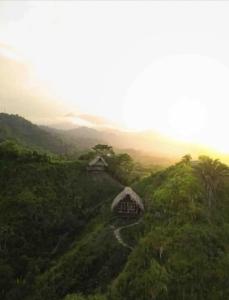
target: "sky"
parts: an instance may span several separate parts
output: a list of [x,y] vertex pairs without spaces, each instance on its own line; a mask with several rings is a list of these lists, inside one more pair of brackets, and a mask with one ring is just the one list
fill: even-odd
[[225,1],[86,1],[17,1],[0,1],[0,110],[11,113],[18,113],[37,123],[50,123],[70,121],[76,124],[118,127],[131,130],[154,130],[175,139],[209,146],[225,153],[229,153],[229,143],[227,139],[229,100],[229,3]]

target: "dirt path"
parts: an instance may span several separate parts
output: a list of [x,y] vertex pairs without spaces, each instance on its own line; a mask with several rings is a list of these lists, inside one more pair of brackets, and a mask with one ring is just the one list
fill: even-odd
[[125,242],[122,237],[121,234],[121,230],[123,230],[123,229],[137,225],[143,220],[141,218],[140,220],[134,223],[124,226],[122,226],[118,228],[114,229],[114,231],[113,232],[115,237],[120,244],[124,247],[128,248],[132,250],[134,248],[132,247],[126,243]]

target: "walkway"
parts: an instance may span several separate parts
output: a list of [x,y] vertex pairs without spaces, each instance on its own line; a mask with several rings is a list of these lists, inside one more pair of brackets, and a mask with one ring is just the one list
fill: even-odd
[[136,222],[125,226],[122,226],[118,228],[113,230],[114,235],[117,240],[122,246],[130,249],[133,250],[133,247],[129,245],[126,243],[125,242],[122,237],[120,232],[124,229],[130,227],[137,225],[143,220],[141,219]]

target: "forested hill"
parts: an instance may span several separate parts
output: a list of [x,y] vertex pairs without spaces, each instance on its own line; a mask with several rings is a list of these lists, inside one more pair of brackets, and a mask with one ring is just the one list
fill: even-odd
[[[69,273],[58,275],[66,277],[66,282],[60,285],[60,295],[64,295],[77,285],[82,290],[88,283],[89,276],[91,280],[91,290],[97,286],[97,279],[85,272],[85,268],[90,268],[91,272],[96,272],[96,278],[99,271],[101,285],[106,286],[112,278],[120,272],[126,254],[113,240],[113,236],[109,226],[110,214],[110,203],[117,194],[122,189],[122,185],[107,174],[95,175],[87,173],[85,162],[50,161],[46,156],[36,154],[35,156],[29,155],[26,151],[21,160],[18,152],[16,157],[4,155],[1,150],[0,165],[0,286],[0,299],[21,300],[28,296],[28,299],[32,299],[32,295],[39,293],[39,289],[34,287],[35,282],[44,273],[63,262],[76,251],[76,259],[69,268]],[[113,251],[113,262],[110,256],[109,250]],[[106,272],[110,272],[110,277],[106,278]],[[75,275],[71,273],[74,268]]]
[[45,130],[25,119],[17,115],[11,115],[3,113],[0,113],[0,142],[7,140],[13,140],[30,148],[34,149],[58,154],[62,154],[67,153],[71,151],[76,148],[69,142],[67,143],[62,137],[54,132],[49,132]]
[[[127,137],[120,132],[115,133],[109,132],[101,132],[91,128],[83,127],[79,127],[73,130],[59,130],[45,126],[39,126],[34,124],[18,115],[0,113],[0,143],[7,140],[14,141],[33,150],[37,150],[46,153],[60,155],[70,158],[77,158],[86,151],[97,144],[101,143],[110,144],[123,153],[120,149],[129,148],[124,150],[134,157],[139,162],[145,165],[169,165],[172,160],[162,156],[155,155],[154,152],[148,153],[143,152],[130,147]],[[116,142],[121,140],[126,142],[120,144]],[[134,138],[135,141],[138,138]]]
[[[127,169],[117,164],[121,157],[113,154],[112,158],[116,163],[107,173],[93,174],[86,171],[87,155],[80,161],[54,160],[46,155],[24,149],[16,150],[16,155],[12,155],[12,148],[7,155],[7,147],[1,147],[0,155],[0,300],[144,300],[148,299],[169,300],[222,300],[229,299],[229,190],[228,167],[219,161],[204,156],[194,163],[188,154],[177,164],[142,179],[132,181],[132,187],[144,199],[145,213],[142,219],[122,219],[112,213],[110,209],[113,198],[124,188],[115,177],[127,181],[128,172],[123,176],[119,175]],[[121,227],[125,226],[121,232],[122,238],[129,247],[123,246],[114,235],[114,230]],[[124,154],[125,162],[131,163]],[[135,226],[125,227],[135,222]]]

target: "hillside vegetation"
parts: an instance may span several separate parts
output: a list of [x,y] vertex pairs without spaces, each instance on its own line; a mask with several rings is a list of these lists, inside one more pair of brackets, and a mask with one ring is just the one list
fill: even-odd
[[45,130],[23,118],[17,115],[11,115],[3,113],[0,113],[0,142],[7,140],[12,140],[23,145],[32,149],[58,154],[62,154],[67,153],[74,150],[75,148],[71,143],[67,143],[62,137],[54,132],[49,132]]
[[[95,246],[95,237],[108,243],[107,236],[112,237],[107,221],[110,214],[110,203],[112,199],[122,188],[119,183],[106,174],[88,176],[84,162],[69,162],[45,160],[37,153],[35,157],[27,151],[13,156],[11,150],[10,155],[1,155],[0,162],[0,246],[1,256],[0,271],[1,299],[24,299],[26,294],[29,293],[36,277],[57,263],[62,256],[71,258],[70,254],[65,256],[65,252],[83,251],[84,258],[81,258],[81,271],[83,272],[82,266],[86,264],[85,258],[86,252],[79,246],[89,243],[88,250],[94,251],[95,259],[101,260],[100,251],[107,251],[107,245],[98,244],[98,253],[90,246]],[[88,253],[89,264],[90,266],[90,257],[94,253]],[[115,242],[112,246],[118,248]],[[69,280],[65,283],[70,285]]]
[[[0,300],[7,300],[193,300],[224,300],[229,298],[229,190],[228,167],[217,160],[204,156],[193,162],[189,155],[184,156],[180,162],[164,170],[152,171],[151,175],[141,176],[134,161],[125,153],[115,154],[112,148],[106,145],[97,145],[90,151],[80,156],[79,160],[68,160],[29,148],[17,143],[5,140],[0,145]],[[131,219],[123,219],[112,213],[110,207],[115,196],[123,189],[123,185],[131,185],[144,201],[145,213],[141,220]],[[97,154],[104,156],[110,164],[107,172],[98,174],[89,173],[86,168],[89,160]],[[136,222],[140,222],[134,226],[125,227],[120,233],[128,248],[119,243],[114,234],[114,229]]]
[[106,295],[85,297],[76,294],[67,296],[64,300],[99,299],[110,299],[114,300],[121,299],[131,300],[136,299],[175,299],[204,299],[217,300],[229,298],[229,288],[228,283],[229,271],[229,207],[228,198],[229,194],[228,167],[215,160],[202,156],[198,165],[194,167],[186,156],[180,163],[145,179],[135,185],[135,189],[147,200],[147,211],[144,217],[143,223],[138,229],[134,228],[125,233],[125,237],[128,242],[132,240],[135,244],[134,250],[130,254],[123,270],[109,285]]
[[[109,299],[213,299],[227,299],[229,295],[228,283],[229,273],[229,257],[228,253],[229,239],[229,205],[228,201],[229,191],[228,179],[224,177],[227,167],[217,162],[202,156],[198,169],[194,169],[189,162],[184,161],[162,172],[156,174],[140,182],[136,187],[148,202],[148,208],[144,218],[144,228],[138,244],[132,254],[130,255],[123,271],[112,284]],[[209,181],[213,192],[211,205],[209,205],[209,189],[202,177],[203,173]]]
[[[167,166],[174,160],[169,159],[164,156],[148,154],[139,150],[135,146],[136,143],[132,145],[129,141],[128,135],[117,131],[116,133],[108,131],[99,131],[92,128],[80,127],[70,130],[62,130],[49,127],[36,125],[18,115],[0,113],[0,143],[6,140],[10,140],[23,145],[31,149],[46,153],[64,156],[65,158],[72,159],[77,159],[82,154],[86,152],[91,148],[98,144],[110,144],[115,148],[117,152],[121,153],[125,152],[132,156],[133,158],[147,169],[154,167]],[[132,140],[137,141],[139,137],[132,136]],[[123,140],[122,144],[117,142]]]

